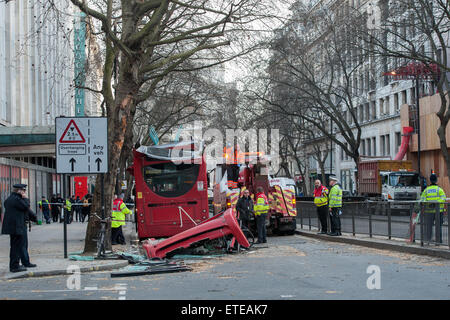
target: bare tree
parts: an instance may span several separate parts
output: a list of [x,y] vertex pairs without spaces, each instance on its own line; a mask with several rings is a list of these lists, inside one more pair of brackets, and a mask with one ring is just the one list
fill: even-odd
[[409,64],[419,66],[415,71],[419,73],[409,75],[409,79],[414,79],[417,75],[420,79],[431,78],[440,98],[440,108],[436,114],[440,121],[440,125],[437,129],[441,150],[447,165],[447,177],[450,177],[450,155],[446,138],[446,132],[450,117],[450,100],[448,94],[450,87],[448,74],[450,70],[449,62],[450,12],[450,3],[446,0],[403,0],[389,1],[383,0],[378,7],[369,8],[367,14],[356,11],[352,13],[361,20],[368,18],[367,27],[356,30],[354,26],[350,26],[357,35],[353,39],[365,45],[360,46],[367,54],[380,59],[383,72],[392,71]]
[[[254,4],[254,1],[242,1],[236,2],[227,0],[202,2],[190,0],[183,1],[155,0],[140,1],[136,0],[118,2],[113,0],[90,2],[71,0],[80,10],[100,23],[98,30],[104,37],[105,49],[102,93],[105,103],[110,131],[108,135],[109,139],[109,153],[110,174],[105,176],[106,213],[110,212],[113,188],[116,181],[116,174],[128,126],[133,122],[137,106],[152,96],[161,81],[171,73],[203,68],[230,59],[235,53],[228,54],[226,50],[215,50],[229,45],[232,32],[236,33],[246,29],[246,25],[261,15],[259,13],[267,3]],[[98,227],[93,221],[88,227],[85,245],[85,252],[94,251],[92,239],[95,235]],[[94,196],[94,212],[100,208],[100,177],[98,177]],[[211,56],[220,58],[208,60],[208,56],[202,53],[215,51]],[[194,67],[185,64],[186,60],[196,61]],[[114,80],[114,70],[117,76]]]
[[354,60],[348,59],[350,52],[356,50],[351,45],[346,27],[348,18],[345,11],[341,12],[332,8],[318,6],[311,8],[298,3],[293,19],[280,29],[271,46],[273,54],[267,72],[267,90],[253,93],[266,103],[265,107],[269,110],[291,118],[312,130],[313,129],[323,137],[332,141],[351,157],[356,164],[359,162],[359,150],[361,134],[361,129],[357,111],[358,98],[354,78],[356,72],[363,63],[365,58],[362,52],[358,53],[361,57]]

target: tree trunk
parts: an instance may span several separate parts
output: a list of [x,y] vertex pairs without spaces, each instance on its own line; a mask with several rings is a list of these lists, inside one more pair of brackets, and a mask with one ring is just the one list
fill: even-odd
[[[108,143],[109,147],[109,169],[108,173],[104,174],[104,192],[105,198],[104,207],[106,218],[111,218],[111,210],[118,169],[120,169],[119,162],[127,128],[127,127],[133,123],[131,112],[134,102],[132,97],[137,95],[139,88],[137,85],[133,85],[134,81],[130,72],[124,72],[122,77],[119,81],[116,91],[116,97],[113,105],[107,105],[108,113],[108,135],[109,139]],[[97,233],[99,229],[99,220],[95,218],[90,220],[87,229],[84,253],[89,253],[96,252],[96,243]],[[99,216],[101,216],[101,177],[100,174],[97,178],[95,187],[92,210]],[[108,219],[106,235],[106,250],[111,250],[111,220]],[[132,64],[129,64],[131,70]]]

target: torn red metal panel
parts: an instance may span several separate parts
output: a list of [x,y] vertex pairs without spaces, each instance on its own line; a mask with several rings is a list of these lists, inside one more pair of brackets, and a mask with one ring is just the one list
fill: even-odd
[[243,233],[239,225],[230,208],[223,213],[211,218],[197,226],[175,235],[157,244],[153,245],[147,241],[143,243],[143,247],[145,250],[148,258],[164,258],[169,253],[180,248],[187,248],[196,242],[204,240],[211,240],[231,234],[233,235],[241,246],[248,248],[250,245],[247,239]]

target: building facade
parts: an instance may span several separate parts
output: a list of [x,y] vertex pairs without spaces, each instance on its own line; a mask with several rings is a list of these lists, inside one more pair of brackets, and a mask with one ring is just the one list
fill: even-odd
[[[360,161],[371,158],[394,159],[399,149],[402,138],[402,129],[405,125],[400,116],[401,106],[412,106],[416,105],[416,89],[414,80],[399,80],[384,74],[412,62],[406,57],[383,55],[371,46],[370,41],[357,43],[352,37],[345,19],[350,20],[351,15],[362,17],[361,29],[368,33],[374,30],[385,30],[380,39],[379,47],[386,51],[399,53],[413,43],[420,54],[434,56],[433,46],[420,30],[417,14],[413,7],[415,1],[375,0],[318,0],[316,1],[298,1],[292,8],[295,22],[296,5],[303,8],[303,15],[307,10],[307,17],[312,20],[307,23],[300,21],[299,26],[286,25],[285,32],[297,32],[308,48],[307,52],[314,57],[313,63],[317,64],[315,77],[325,82],[332,78],[334,83],[329,82],[338,90],[345,88],[349,97],[341,106],[340,112],[357,140],[360,131],[359,151]],[[318,144],[323,146],[330,145],[332,149],[324,167],[325,175],[334,174],[340,179],[343,189],[356,194],[356,162],[340,146],[323,136],[323,139],[306,139],[302,145],[308,150],[305,160],[310,186],[316,177],[320,178],[322,173],[317,159],[314,155],[314,149]],[[342,55],[344,70],[330,70],[330,46],[339,46],[337,39],[342,39],[343,44]],[[430,96],[436,93],[435,83],[431,80],[420,81],[419,90],[420,97]],[[344,145],[350,147],[336,123],[329,131]],[[320,26],[338,20],[339,16],[345,18],[342,27],[330,28]],[[435,50],[448,55],[448,50],[441,50]],[[409,152],[404,159],[413,158]],[[430,173],[421,170],[426,177]],[[330,118],[324,117],[322,121],[326,122]],[[447,48],[449,39],[447,34]]]
[[[29,184],[29,196],[37,212],[37,202],[43,194],[49,199],[52,194],[62,193],[62,177],[56,173],[55,162],[55,118],[61,116],[75,116],[75,97],[74,74],[75,66],[74,35],[78,14],[69,1],[59,1],[53,2],[25,0],[0,2],[0,124],[1,128],[0,159],[1,168],[0,181],[0,193],[2,202],[9,193],[14,183],[20,182]],[[92,62],[90,66],[99,77],[88,77],[86,85],[98,90],[100,82],[100,62],[89,60],[95,55],[90,52],[100,53],[100,49],[93,36],[88,32],[84,32],[80,50],[85,51],[86,62]],[[85,94],[84,115],[100,116],[100,98],[87,90]],[[73,181],[66,179],[66,193],[73,192]],[[17,139],[20,135],[27,139]]]

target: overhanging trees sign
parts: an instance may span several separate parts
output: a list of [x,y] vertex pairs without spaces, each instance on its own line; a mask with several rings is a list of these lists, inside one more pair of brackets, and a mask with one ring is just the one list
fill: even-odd
[[74,118],[64,117],[59,117],[55,119],[56,135],[56,173],[81,174],[87,174],[104,173],[108,172],[107,118],[103,117],[78,117]]

